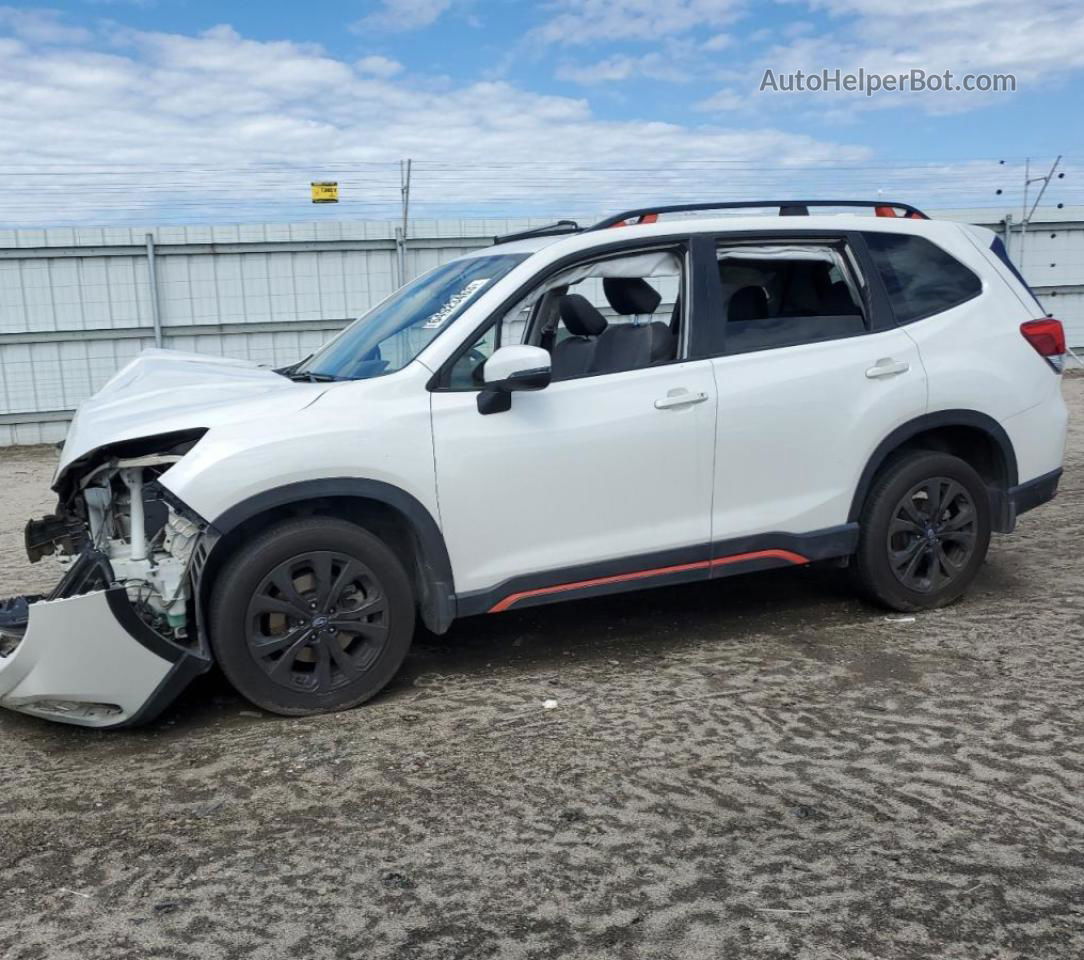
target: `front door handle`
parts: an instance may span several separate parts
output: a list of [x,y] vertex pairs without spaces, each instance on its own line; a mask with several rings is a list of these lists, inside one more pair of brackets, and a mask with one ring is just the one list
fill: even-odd
[[874,379],[890,377],[902,374],[910,370],[910,363],[903,361],[898,361],[889,357],[880,359],[871,367],[866,370],[865,375],[867,378]]
[[655,408],[661,410],[683,407],[703,402],[708,399],[708,395],[703,392],[693,393],[683,388],[668,391],[667,397],[657,399],[654,403]]

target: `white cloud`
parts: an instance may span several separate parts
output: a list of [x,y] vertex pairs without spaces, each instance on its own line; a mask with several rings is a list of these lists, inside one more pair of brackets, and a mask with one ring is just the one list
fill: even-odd
[[368,31],[411,31],[429,26],[438,20],[452,5],[452,0],[382,0],[379,9],[355,22],[351,27],[352,31],[364,34]]
[[[1019,90],[1035,89],[1042,80],[1084,68],[1084,5],[1078,0],[1036,0],[1022,7],[1017,0],[793,0],[778,0],[791,15],[781,27],[735,32],[745,8],[743,0],[554,0],[549,18],[529,35],[536,41],[567,46],[629,42],[683,42],[687,48],[680,57],[662,53],[661,61],[670,58],[673,73],[680,69],[691,78],[726,84],[720,92],[698,104],[706,112],[737,109],[739,100],[754,94],[767,67],[779,72],[835,70],[900,74],[919,67],[930,73],[954,72],[959,80],[964,73],[995,72],[1016,74]],[[960,112],[1004,101],[1005,94],[955,92],[951,94],[882,94],[870,99],[854,93],[755,97],[758,109],[790,110],[799,100],[804,110],[837,111],[841,103],[857,110],[910,106],[933,112]],[[643,60],[621,51],[584,65],[566,61],[558,66],[558,77],[584,84],[617,83],[649,72]],[[827,13],[828,26],[808,16]],[[661,66],[652,67],[661,79]],[[723,24],[728,32],[714,32]]]
[[709,37],[703,44],[703,49],[710,52],[715,52],[726,49],[734,44],[734,38],[730,34],[722,33],[718,33]]
[[558,79],[585,85],[622,81],[631,78],[636,72],[636,61],[633,57],[617,55],[591,64],[578,65],[573,63],[566,63],[559,65],[555,73]]
[[682,66],[680,61],[667,54],[653,52],[642,56],[615,55],[594,63],[584,64],[573,62],[565,62],[559,65],[555,73],[558,79],[588,86],[616,83],[638,76],[671,83],[686,83],[692,79],[689,71]]
[[695,104],[695,108],[700,111],[711,113],[732,111],[747,108],[750,104],[750,96],[740,94],[732,89],[724,88],[707,98],[699,101]]
[[942,14],[965,10],[988,15],[993,12],[990,7],[1000,5],[1004,8],[1015,8],[1019,14],[1020,6],[1007,0],[912,0],[904,10],[895,0],[804,0],[811,9],[822,9],[834,14],[855,13],[871,17],[891,17],[896,18],[910,14]]
[[[808,34],[771,47],[752,67],[749,78],[758,81],[766,66],[776,70],[862,69],[882,73],[900,73],[919,67],[931,73],[951,70],[959,76],[966,72],[1013,72],[1024,84],[1084,67],[1084,6],[1077,0],[1036,0],[1024,6],[1013,0],[889,0],[785,0],[795,6],[826,11],[833,17],[830,33]],[[865,106],[917,104],[939,111],[968,109],[977,105],[999,102],[996,95],[928,95],[920,101],[914,96],[879,97]]]
[[363,73],[378,77],[389,78],[403,72],[403,65],[396,60],[380,55],[369,55],[358,60],[356,64],[357,69]]
[[4,6],[0,6],[0,30],[5,29],[15,36],[33,43],[64,45],[86,43],[92,35],[82,28],[72,27],[63,23],[57,10],[37,10]]
[[738,17],[745,5],[743,0],[623,0],[555,0],[551,17],[530,34],[542,42],[571,45],[628,40],[648,41],[684,34],[696,28],[726,25]]
[[[955,85],[968,73],[1013,74],[1017,91],[1034,91],[1084,67],[1084,7],[1079,0],[1038,0],[1023,8],[1013,0],[913,0],[903,5],[894,0],[778,0],[797,13],[782,29],[758,28],[737,36],[733,31],[691,44],[692,37],[680,41],[689,47],[680,60],[692,78],[717,86],[717,92],[695,103],[694,108],[709,115],[746,111],[748,115],[786,117],[798,110],[807,119],[815,117],[838,126],[869,110],[908,107],[934,114],[955,114],[1007,102],[1012,92],[882,92],[870,98],[859,92],[759,92],[767,68],[777,76],[799,70],[807,74],[833,70],[899,75],[920,67],[929,75],[953,71]],[[608,57],[597,65],[600,72],[608,65],[616,75],[623,63],[620,57]],[[804,17],[804,13],[828,13],[828,29]],[[710,60],[704,54],[725,51]],[[584,68],[585,78],[591,77],[591,68]]]
[[505,82],[475,82],[436,90],[405,77],[382,77],[333,57],[315,45],[252,41],[226,25],[195,35],[123,31],[114,35],[112,53],[0,39],[0,165],[52,174],[53,180],[35,180],[32,192],[10,176],[0,188],[0,219],[9,222],[162,221],[189,218],[219,220],[296,218],[312,214],[306,200],[309,179],[339,179],[344,201],[335,212],[344,217],[385,216],[395,211],[399,158],[415,158],[417,210],[433,213],[505,215],[535,211],[596,211],[659,199],[758,191],[730,177],[718,184],[698,172],[702,163],[730,162],[756,172],[781,163],[798,170],[820,164],[859,163],[869,156],[868,149],[765,128],[743,129],[650,121],[599,119],[584,99],[538,94]]

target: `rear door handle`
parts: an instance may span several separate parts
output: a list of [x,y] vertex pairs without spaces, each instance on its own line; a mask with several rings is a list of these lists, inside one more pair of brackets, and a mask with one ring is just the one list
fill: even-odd
[[910,363],[903,361],[899,361],[886,357],[878,360],[875,365],[867,369],[865,373],[866,377],[872,379],[884,378],[899,375],[909,371],[910,367]]
[[661,410],[683,407],[703,402],[708,399],[708,395],[703,392],[693,393],[683,388],[668,391],[667,397],[657,399],[654,403],[655,408]]

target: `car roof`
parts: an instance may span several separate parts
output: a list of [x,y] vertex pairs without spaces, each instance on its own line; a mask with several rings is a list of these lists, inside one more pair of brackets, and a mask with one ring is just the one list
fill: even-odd
[[502,243],[495,243],[491,246],[480,248],[471,252],[469,256],[533,253],[558,241],[569,235],[554,234],[523,238]]
[[959,230],[961,225],[952,221],[849,214],[826,214],[782,218],[778,216],[687,216],[661,219],[654,223],[518,239],[473,251],[466,256],[484,256],[504,254],[531,254],[560,244],[562,252],[570,253],[605,245],[620,240],[662,238],[704,233],[721,234],[754,231],[792,231],[813,232],[866,231],[907,233],[935,237]]

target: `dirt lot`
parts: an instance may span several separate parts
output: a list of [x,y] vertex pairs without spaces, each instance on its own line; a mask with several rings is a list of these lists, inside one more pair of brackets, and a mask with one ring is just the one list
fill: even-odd
[[[1000,538],[967,601],[904,623],[850,597],[832,572],[809,570],[762,575],[463,621],[445,638],[418,642],[402,676],[385,696],[349,714],[299,721],[261,716],[209,677],[151,729],[106,735],[0,714],[0,955],[9,958],[384,958],[937,958],[943,960],[1074,958],[1084,955],[1084,606],[1081,522],[1084,517],[1084,379],[1065,383],[1077,415],[1066,476],[1058,501],[1024,518],[1015,535]],[[47,507],[51,451],[0,451],[0,574],[9,593],[49,585],[54,573],[23,564],[18,532],[26,516]]]

